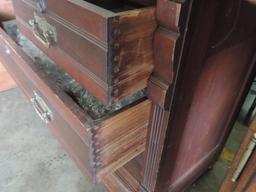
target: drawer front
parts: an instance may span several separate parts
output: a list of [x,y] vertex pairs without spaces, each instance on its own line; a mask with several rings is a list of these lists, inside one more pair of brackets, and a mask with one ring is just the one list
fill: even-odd
[[[155,8],[146,8],[133,10],[117,13],[112,12],[81,0],[63,0],[63,6],[58,5],[57,1],[53,0],[44,1],[46,6],[46,11],[41,14],[35,0],[22,0],[20,1],[13,1],[20,28],[24,34],[28,37],[59,65],[65,69],[71,76],[79,82],[93,95],[106,104],[118,101],[143,89],[147,86],[147,80],[153,69],[153,53],[152,49],[153,35],[156,28],[155,13]],[[35,38],[35,29],[32,34],[33,28],[27,24],[32,20],[46,20],[47,24],[54,28],[56,33],[52,46],[47,48],[41,43],[42,39]],[[70,56],[68,66],[59,61],[63,55]],[[104,33],[105,37],[98,34],[97,31]],[[71,10],[77,14],[69,14]],[[91,25],[95,23],[100,25]]]
[[99,119],[95,120],[78,106],[71,98],[53,83],[42,69],[37,63],[33,63],[32,59],[27,55],[21,49],[4,31],[0,29],[0,59],[33,104],[40,117],[47,123],[50,129],[74,160],[85,175],[91,179],[96,179],[100,180],[116,170],[135,157],[140,154],[145,150],[145,142],[150,108],[151,104],[149,100],[139,101],[123,109]]
[[35,17],[41,18],[45,18],[47,23],[54,27],[56,31],[56,43],[53,39],[52,46],[46,51],[56,51],[53,49],[57,49],[61,48],[62,50],[73,58],[89,71],[95,75],[95,78],[98,78],[103,81],[107,83],[107,49],[105,46],[94,41],[86,34],[81,32],[78,28],[73,25],[66,22],[61,18],[57,18],[55,15],[49,14],[41,14],[33,4],[26,3],[22,1],[14,1],[15,14],[18,16],[18,21],[23,22],[24,27],[28,27],[32,32],[32,26],[29,25],[30,21],[35,20]]
[[[59,6],[59,1],[57,0],[45,0],[47,7],[48,11],[54,13],[60,17],[73,24],[77,26],[88,33],[89,34],[93,35],[95,38],[104,43],[108,43],[108,19],[117,15],[113,13],[99,7],[93,5],[82,0],[63,0],[61,6]],[[68,14],[70,13],[77,13],[75,14]]]
[[48,13],[52,14],[52,13],[61,18],[85,31],[89,34],[93,35],[97,40],[103,43],[107,43],[108,39],[107,32],[108,34],[108,18],[118,15],[99,7],[93,5],[83,0],[62,0],[61,7],[58,0],[44,0],[42,1],[45,6],[45,10],[42,10],[39,5],[37,0],[21,0],[32,5],[37,8],[37,10],[43,13]]
[[[80,138],[86,138],[87,134],[84,129],[80,129],[74,130],[73,127],[70,127],[71,119],[62,116],[68,116],[70,115],[68,111],[65,111],[65,106],[56,100],[56,96],[49,88],[33,71],[25,62],[30,62],[29,61],[20,57],[22,54],[11,41],[5,40],[8,38],[0,28],[0,57],[1,61],[22,90],[30,101],[34,98],[39,97],[43,100],[44,105],[46,105],[50,114],[50,116],[47,123],[49,128],[72,158],[85,176],[92,179],[91,166],[89,156],[89,149],[86,141]],[[38,108],[43,107],[38,104],[32,104],[37,111],[41,115],[43,115]],[[77,120],[73,121],[77,126]],[[63,115],[64,112],[67,115]]]

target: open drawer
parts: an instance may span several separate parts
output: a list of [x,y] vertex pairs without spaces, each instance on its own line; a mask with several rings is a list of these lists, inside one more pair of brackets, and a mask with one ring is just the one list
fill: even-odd
[[13,0],[17,20],[21,31],[52,59],[66,71],[93,95],[106,104],[110,104],[121,99],[131,95],[146,87],[148,78],[152,71],[153,67],[153,57],[152,44],[153,34],[156,28],[155,8],[150,6],[142,5],[126,0],[122,1],[118,0],[111,0],[107,1],[97,0],[62,0],[60,5],[60,0],[23,0],[17,1]]
[[50,129],[77,164],[83,173],[91,179],[100,180],[108,174],[111,173],[144,151],[149,114],[151,103],[144,96],[143,92],[134,95],[112,106],[106,107],[89,94],[74,80],[66,73],[57,66],[28,40],[18,32],[16,25],[12,22],[4,23],[6,31],[0,29],[0,59],[14,79],[30,100],[38,114]]

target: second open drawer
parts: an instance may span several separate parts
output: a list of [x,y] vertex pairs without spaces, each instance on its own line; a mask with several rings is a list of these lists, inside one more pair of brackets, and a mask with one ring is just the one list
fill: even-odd
[[22,35],[18,33],[15,26],[12,22],[5,25],[7,30],[13,37],[11,38],[4,30],[0,29],[0,57],[1,61],[30,100],[39,115],[74,160],[85,175],[92,179],[100,180],[108,174],[111,173],[144,151],[149,114],[151,103],[144,96],[142,92],[131,97],[121,103],[117,103],[107,108],[89,94],[73,79],[56,65],[29,41]]

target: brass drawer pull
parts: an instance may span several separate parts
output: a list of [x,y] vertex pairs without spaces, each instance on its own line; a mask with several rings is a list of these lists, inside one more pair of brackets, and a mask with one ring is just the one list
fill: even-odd
[[38,9],[41,13],[45,13],[47,9],[47,7],[45,1],[46,0],[36,0],[36,5]]
[[43,100],[36,92],[37,91],[33,91],[34,95],[30,100],[35,110],[41,119],[47,124],[53,119],[53,115],[50,109],[49,108]]
[[48,23],[46,19],[44,17],[40,17],[38,16],[34,13],[34,18],[29,21],[29,23],[32,27],[32,30],[34,35],[44,46],[48,48],[52,45],[57,42],[57,35],[56,28]]

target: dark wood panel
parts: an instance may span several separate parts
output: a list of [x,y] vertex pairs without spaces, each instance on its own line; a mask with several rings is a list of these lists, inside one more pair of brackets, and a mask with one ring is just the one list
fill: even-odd
[[49,57],[66,71],[87,90],[94,96],[98,99],[107,103],[109,99],[108,90],[108,85],[102,81],[101,81],[94,75],[80,64],[60,49],[48,48],[47,48],[43,45],[36,39],[28,26],[22,20],[17,17],[17,23],[22,33],[26,36],[39,48],[43,51],[48,54]]
[[[108,39],[108,19],[109,17],[113,17],[115,14],[88,3],[88,2],[81,0],[63,0],[60,7],[59,5],[60,5],[58,0],[46,0],[47,7],[49,12],[51,12],[55,13],[62,18],[75,25],[92,35],[99,39],[101,41],[107,43]],[[76,13],[74,14],[68,14],[70,13]]]
[[[65,53],[69,55],[82,65],[86,70],[90,71],[93,75],[95,79],[98,78],[102,81],[106,83],[108,79],[107,74],[107,47],[102,45],[97,45],[90,37],[86,36],[82,36],[83,34],[76,31],[76,28],[72,26],[68,26],[68,24],[60,18],[59,19],[54,16],[49,14],[45,15],[40,14],[36,9],[36,7],[32,7],[30,4],[26,4],[22,1],[14,1],[15,14],[25,22],[32,32],[32,26],[29,26],[29,21],[34,18],[34,14],[38,15],[37,16],[46,18],[48,23],[49,23],[56,28],[57,37],[57,41],[51,48],[47,49],[46,53],[53,51],[56,49],[62,49]],[[61,57],[61,55],[58,56]]]
[[[161,27],[158,31],[163,37],[167,34],[172,34],[177,37],[174,49],[166,49],[162,47],[161,40],[154,45],[160,53],[165,50],[167,55],[173,53],[172,57],[164,57],[172,70],[173,77],[160,70],[152,75],[149,84],[149,95],[153,102],[155,113],[151,112],[151,118],[156,120],[150,122],[146,153],[144,178],[142,185],[144,191],[183,191],[211,165],[217,158],[234,122],[234,118],[248,89],[248,85],[255,73],[255,63],[253,59],[253,55],[255,48],[255,24],[249,21],[255,11],[255,7],[244,2],[237,17],[239,20],[220,48],[212,47],[216,33],[224,25],[218,25],[225,20],[225,14],[220,16],[221,11],[228,12],[223,7],[230,7],[232,3],[223,4],[216,0],[210,1],[187,1],[183,3],[178,3],[166,1],[158,1],[157,8],[157,18]],[[173,80],[170,84],[165,77],[169,77]],[[155,69],[164,62],[156,63]],[[165,118],[166,113],[171,114]],[[151,147],[157,144],[158,147]],[[166,107],[167,102],[170,106]],[[173,22],[169,21],[171,17]]]
[[145,8],[147,9],[136,10],[130,11],[120,16],[118,20],[119,24],[116,28],[120,31],[120,35],[115,39],[114,37],[112,45],[118,44],[119,48],[117,51],[113,50],[112,54],[114,58],[117,57],[117,61],[113,61],[113,65],[112,67],[114,71],[117,70],[117,72],[113,74],[113,78],[112,83],[113,87],[112,96],[117,99],[120,99],[140,90],[146,88],[148,79],[153,69],[153,50],[152,48],[153,34],[156,28],[155,13],[155,8]]
[[[142,190],[146,192],[149,191],[155,191],[159,180],[159,170],[161,166],[161,158],[165,145],[166,132],[169,126],[168,122],[171,115],[169,110],[172,99],[172,90],[175,86],[177,75],[175,70],[179,69],[180,62],[182,55],[190,14],[190,3],[183,5],[176,2],[159,0],[157,3],[157,18],[159,26],[154,35],[154,60],[155,60],[153,73],[150,78],[148,85],[148,96],[153,101],[153,105],[151,112],[149,128],[148,132],[144,168],[144,172],[142,186]],[[183,10],[182,21],[180,21],[181,13],[181,7]],[[167,190],[167,186],[161,188],[162,191]]]
[[[178,81],[173,108],[171,110],[172,117],[171,117],[166,140],[166,146],[162,155],[161,166],[158,178],[157,191],[162,191],[165,189],[171,191],[180,191],[185,189],[190,184],[215,161],[219,154],[234,121],[234,118],[241,104],[242,99],[248,89],[248,85],[254,73],[253,53],[255,49],[255,37],[246,35],[240,37],[240,42],[236,37],[236,41],[230,46],[219,50],[210,56],[211,40],[215,34],[214,31],[218,26],[215,22],[219,23],[215,18],[221,8],[216,0],[205,3],[202,1],[195,5],[196,7],[193,11],[197,10],[192,18],[196,20],[191,20],[194,30],[190,31],[192,35],[188,54],[185,58]],[[243,17],[244,21],[249,17]],[[206,17],[206,13],[210,15]],[[229,38],[235,37],[232,35]]]

